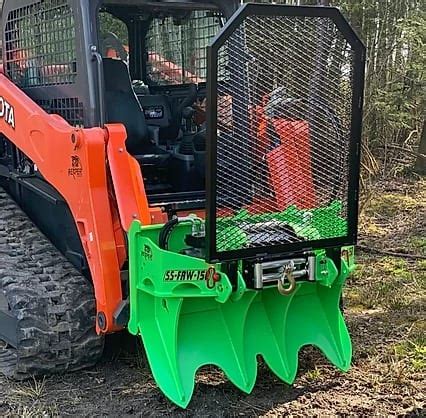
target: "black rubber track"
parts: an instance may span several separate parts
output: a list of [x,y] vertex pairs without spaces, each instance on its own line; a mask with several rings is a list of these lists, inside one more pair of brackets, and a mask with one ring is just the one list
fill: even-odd
[[0,372],[10,377],[21,380],[33,376],[67,372],[93,366],[103,353],[103,337],[96,335],[95,328],[95,304],[92,285],[66,260],[0,186],[0,291],[6,298],[11,314],[18,319],[17,348],[12,348],[0,340]]

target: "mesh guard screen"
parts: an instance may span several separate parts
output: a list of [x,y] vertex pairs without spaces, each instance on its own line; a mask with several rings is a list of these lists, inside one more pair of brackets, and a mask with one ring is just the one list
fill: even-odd
[[213,71],[212,96],[215,119],[211,124],[210,139],[214,141],[214,150],[210,154],[214,174],[210,192],[210,231],[211,259],[241,258],[248,254],[262,253],[264,248],[289,249],[314,247],[325,240],[348,242],[351,234],[349,222],[351,204],[348,200],[350,195],[351,144],[353,140],[353,114],[360,109],[353,109],[354,97],[355,51],[331,17],[322,16],[247,14],[233,29],[213,52],[215,67]]

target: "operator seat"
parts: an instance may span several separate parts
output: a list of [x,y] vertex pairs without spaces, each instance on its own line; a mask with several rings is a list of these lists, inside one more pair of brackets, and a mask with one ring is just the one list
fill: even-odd
[[137,159],[141,164],[160,165],[166,162],[171,155],[151,142],[148,128],[143,111],[133,89],[129,72],[126,63],[118,59],[104,58],[103,63],[106,110],[106,119],[107,123],[121,123],[125,126],[127,134],[126,145],[127,151]]

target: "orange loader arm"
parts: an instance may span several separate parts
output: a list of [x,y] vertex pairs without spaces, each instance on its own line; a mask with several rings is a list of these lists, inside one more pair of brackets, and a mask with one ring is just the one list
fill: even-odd
[[[74,218],[89,266],[94,287],[97,304],[97,331],[104,333],[119,329],[113,322],[113,315],[122,300],[120,269],[126,257],[124,245],[124,231],[128,229],[132,220],[138,219],[144,224],[150,224],[152,219],[161,220],[159,213],[149,209],[138,164],[125,150],[126,131],[122,125],[107,125],[105,129],[99,128],[83,129],[72,127],[61,116],[48,114],[26,95],[5,76],[0,73],[0,132],[28,157],[35,164],[42,175],[65,199]],[[109,187],[121,191],[115,194]],[[112,174],[112,182],[108,180]]]

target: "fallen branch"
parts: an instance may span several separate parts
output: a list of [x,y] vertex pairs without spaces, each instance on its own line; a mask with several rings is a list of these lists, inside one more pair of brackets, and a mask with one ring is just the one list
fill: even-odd
[[400,145],[394,144],[388,144],[385,146],[380,146],[377,148],[388,148],[402,151],[407,154],[409,154],[415,157],[417,157],[426,158],[426,155],[420,153],[408,148],[404,147]]
[[395,257],[405,258],[417,260],[419,259],[422,260],[426,260],[426,256],[415,254],[403,253],[393,252],[376,248],[369,247],[365,245],[357,245],[358,249],[364,252],[381,254],[390,256]]

